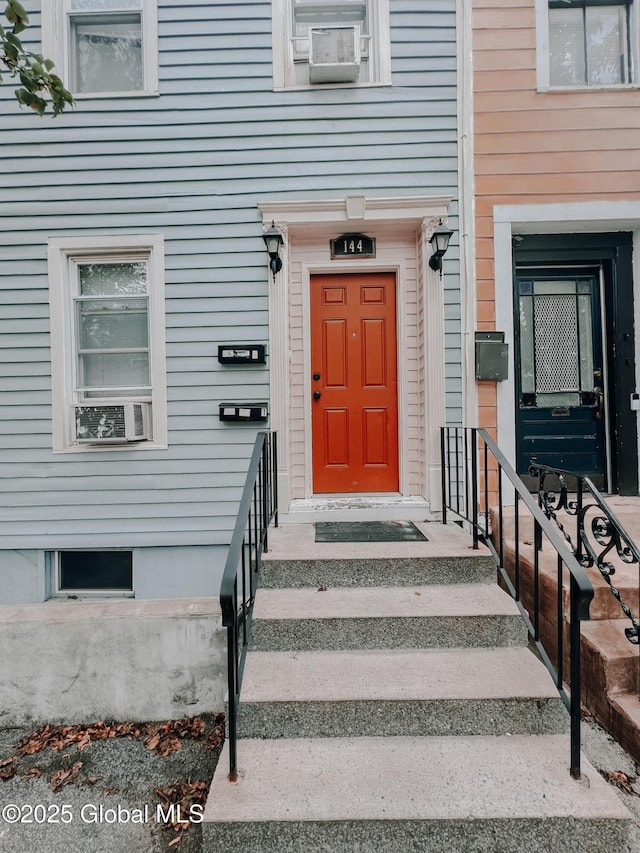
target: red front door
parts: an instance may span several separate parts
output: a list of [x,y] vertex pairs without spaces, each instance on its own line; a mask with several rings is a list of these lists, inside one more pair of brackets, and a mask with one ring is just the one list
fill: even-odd
[[317,275],[311,276],[311,362],[313,489],[316,493],[395,492],[399,491],[396,334],[396,283],[394,273],[360,273],[356,274]]

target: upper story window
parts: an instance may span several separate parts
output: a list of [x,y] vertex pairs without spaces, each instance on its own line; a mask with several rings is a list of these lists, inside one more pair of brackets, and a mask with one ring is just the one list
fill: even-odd
[[161,237],[89,238],[51,239],[49,245],[54,450],[59,451],[145,444],[151,446],[166,446],[166,386],[164,347],[163,253]]
[[538,68],[539,88],[611,87],[628,85],[636,82],[634,74],[634,45],[639,34],[637,16],[632,0],[546,0],[538,0]]
[[75,97],[156,93],[158,84],[157,55],[157,9],[155,0],[57,0],[43,0],[43,38],[50,40],[43,45],[45,54],[52,56],[63,73],[66,84]]
[[273,14],[274,78],[275,88],[286,88],[344,84],[353,85],[382,85],[391,83],[389,9],[387,0],[275,0],[272,4]]

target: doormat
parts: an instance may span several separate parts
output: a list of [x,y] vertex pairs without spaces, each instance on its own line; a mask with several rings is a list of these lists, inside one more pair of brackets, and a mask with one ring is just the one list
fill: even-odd
[[316,534],[315,541],[320,543],[333,542],[347,543],[352,542],[388,542],[411,541],[428,541],[426,536],[411,521],[365,521],[361,522],[319,522],[315,524]]

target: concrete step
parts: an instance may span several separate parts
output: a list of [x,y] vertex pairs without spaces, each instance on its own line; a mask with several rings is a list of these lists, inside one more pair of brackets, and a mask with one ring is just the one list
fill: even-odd
[[285,525],[270,532],[269,551],[264,554],[260,582],[260,588],[341,587],[370,587],[413,586],[439,584],[494,583],[496,579],[496,569],[487,549],[473,551],[470,538],[455,525],[425,524],[418,525],[428,537],[427,542],[316,543],[314,524]]
[[452,587],[440,585],[424,586],[314,589],[258,589],[252,627],[251,648],[262,651],[283,650],[347,649],[509,646],[525,645],[527,641],[526,627],[512,598],[495,584],[469,584]]
[[519,648],[324,651],[282,652],[251,652],[247,657],[239,714],[239,729],[243,738],[260,737],[268,738],[407,735],[552,733],[567,732],[568,716],[544,665],[525,647]]
[[239,741],[240,781],[231,785],[224,771],[229,762],[225,746],[208,798],[202,826],[203,853],[320,853],[381,853],[464,851],[471,853],[546,853],[557,850],[594,853],[625,848],[631,819],[613,790],[584,758],[582,780],[574,781],[568,771],[568,736],[547,735],[535,737],[413,737],[256,740]]

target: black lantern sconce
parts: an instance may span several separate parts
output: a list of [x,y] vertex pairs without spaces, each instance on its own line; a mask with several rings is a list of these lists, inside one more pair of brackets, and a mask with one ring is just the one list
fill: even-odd
[[284,240],[282,235],[275,225],[273,220],[272,225],[264,232],[263,237],[270,259],[269,265],[272,272],[274,281],[277,273],[282,269],[282,260],[280,257],[280,249],[284,244]]
[[433,233],[429,241],[432,250],[432,254],[429,258],[429,265],[433,270],[442,272],[442,259],[447,251],[453,231],[443,225],[441,219],[440,223]]

